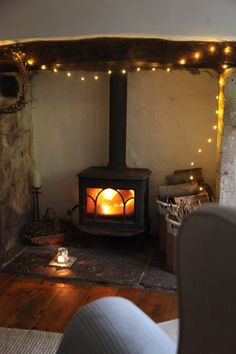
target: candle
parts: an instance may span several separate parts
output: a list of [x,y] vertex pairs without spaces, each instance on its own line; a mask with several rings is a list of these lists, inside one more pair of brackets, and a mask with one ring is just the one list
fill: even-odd
[[68,254],[68,249],[64,247],[60,247],[59,249],[58,247],[57,254],[57,262],[60,263],[65,263],[65,264],[67,263],[69,259]]
[[33,188],[40,188],[42,186],[42,182],[41,175],[39,170],[34,169],[32,173],[32,177],[31,182]]

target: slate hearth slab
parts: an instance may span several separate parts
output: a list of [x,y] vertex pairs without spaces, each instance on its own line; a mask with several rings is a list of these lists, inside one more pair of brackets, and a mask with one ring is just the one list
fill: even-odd
[[2,266],[2,271],[20,275],[27,275],[45,279],[56,279],[61,281],[70,282],[104,284],[116,285],[130,287],[142,287],[146,288],[172,291],[176,291],[176,277],[172,274],[165,271],[163,267],[163,260],[161,255],[150,248],[143,252],[120,249],[108,248],[68,247],[70,256],[78,258],[70,269],[62,269],[49,266],[49,263],[56,254],[57,246],[51,246],[43,247],[35,246],[27,246],[10,259]]
[[150,259],[150,260],[145,270],[141,280],[140,283],[144,288],[149,288],[154,289],[154,288],[166,290],[175,291],[177,290],[177,282],[176,277],[175,275],[164,270],[165,259],[164,256],[156,251]]
[[73,269],[75,274],[78,274],[89,281],[100,282],[109,284],[113,284],[129,286],[136,286],[138,284],[148,258],[148,253],[137,253],[125,252],[120,250],[104,249],[80,249],[80,261],[76,263]]
[[48,264],[55,254],[57,248],[53,246],[47,247],[41,247],[29,246],[24,249],[22,253],[4,267],[3,271],[12,273],[51,278],[60,278],[64,280],[75,280],[81,282],[87,282],[109,284],[113,284],[134,287],[138,286],[141,276],[150,256],[150,253],[133,252],[121,250],[85,248],[69,248],[69,254],[73,257],[77,257],[77,260],[70,269],[59,269],[55,267],[49,267]]

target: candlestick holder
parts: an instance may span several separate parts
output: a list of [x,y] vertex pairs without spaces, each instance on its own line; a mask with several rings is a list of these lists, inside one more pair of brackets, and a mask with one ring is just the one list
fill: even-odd
[[39,201],[39,195],[42,194],[40,190],[42,188],[40,187],[32,187],[33,191],[34,199],[33,218],[34,222],[38,222],[40,219]]

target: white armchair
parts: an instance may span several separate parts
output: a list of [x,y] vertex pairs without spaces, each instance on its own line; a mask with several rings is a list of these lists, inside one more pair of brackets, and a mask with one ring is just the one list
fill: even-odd
[[178,236],[177,249],[177,270],[179,289],[179,298],[180,328],[179,337],[177,341],[177,333],[178,321],[172,321],[158,325],[154,322],[138,308],[129,301],[121,298],[111,297],[98,300],[86,306],[78,311],[65,331],[61,344],[58,350],[58,354],[173,354],[177,353],[182,354],[231,354],[236,353],[235,345],[236,311],[236,210],[213,206],[205,206],[185,220]]

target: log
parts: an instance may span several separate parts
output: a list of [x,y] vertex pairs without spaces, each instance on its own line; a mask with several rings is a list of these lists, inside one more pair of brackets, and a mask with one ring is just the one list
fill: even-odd
[[185,182],[189,182],[190,180],[190,176],[193,176],[193,181],[197,181],[199,183],[204,181],[204,180],[202,176],[202,168],[190,168],[192,169],[178,170],[174,171],[174,176],[179,179],[182,178]]
[[176,185],[185,183],[189,182],[189,178],[187,181],[186,178],[180,175],[180,177],[177,173],[177,175],[170,175],[166,176],[166,180],[165,181],[167,185]]
[[207,193],[209,197],[210,202],[214,202],[214,197],[212,189],[209,184],[205,183],[201,183],[200,185],[203,189],[203,191],[207,192]]
[[200,204],[209,203],[210,200],[209,199],[208,193],[205,191],[202,192],[198,193],[199,194],[185,196],[175,197],[174,200],[176,204],[180,204],[181,203],[181,199],[184,203],[186,203],[190,202],[192,204],[197,204],[199,200]]
[[199,186],[197,182],[192,182],[190,183],[186,183],[174,185],[160,185],[159,187],[158,198],[163,201],[165,201],[168,199],[180,196],[184,196],[197,194],[199,191]]

